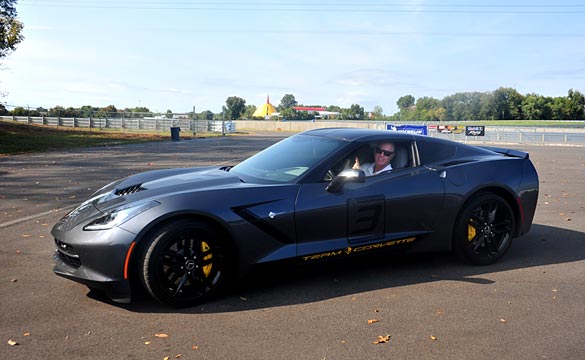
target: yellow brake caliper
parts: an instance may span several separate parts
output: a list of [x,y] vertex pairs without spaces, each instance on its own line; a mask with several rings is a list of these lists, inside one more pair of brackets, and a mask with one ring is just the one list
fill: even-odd
[[470,224],[468,224],[468,241],[470,242],[474,239],[476,235],[476,231],[475,227],[474,227]]
[[[208,277],[211,271],[212,267],[212,263],[208,265],[203,266],[203,274],[207,277]],[[203,241],[201,244],[201,249],[202,253],[207,253],[210,249],[209,245],[205,242]],[[205,261],[209,260],[213,257],[212,253],[210,253],[203,258]]]

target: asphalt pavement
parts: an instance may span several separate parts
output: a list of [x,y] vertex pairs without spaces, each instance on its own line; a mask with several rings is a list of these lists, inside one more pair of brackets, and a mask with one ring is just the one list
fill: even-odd
[[[113,304],[98,293],[52,274],[51,256],[55,248],[49,230],[65,212],[114,179],[146,170],[219,164],[234,164],[289,134],[232,136],[14,156],[0,158],[0,356],[4,359],[219,359],[585,359],[585,162],[585,147],[529,146],[510,146],[529,151],[540,177],[540,196],[532,232],[516,240],[502,262],[486,267],[468,266],[449,254],[430,254],[402,257],[373,256],[305,266],[274,267],[252,274],[225,296],[202,306],[179,310],[167,308],[141,295],[130,305]],[[375,344],[381,338],[388,341]]]

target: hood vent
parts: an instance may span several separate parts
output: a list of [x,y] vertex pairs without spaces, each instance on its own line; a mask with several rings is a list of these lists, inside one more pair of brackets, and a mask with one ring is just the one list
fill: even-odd
[[131,186],[121,189],[116,189],[114,193],[115,195],[120,196],[126,196],[131,194],[136,193],[140,191],[145,190],[142,186],[142,184],[140,184]]

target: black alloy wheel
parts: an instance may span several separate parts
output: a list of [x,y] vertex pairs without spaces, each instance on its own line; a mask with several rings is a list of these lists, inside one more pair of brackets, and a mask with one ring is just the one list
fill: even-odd
[[226,251],[224,242],[216,231],[206,223],[184,219],[166,225],[154,231],[146,240],[142,262],[142,281],[146,289],[159,302],[176,307],[194,306],[207,300],[221,288],[226,281],[227,274]]
[[485,193],[475,197],[462,210],[455,227],[454,247],[458,256],[476,265],[488,265],[496,262],[506,253],[510,246],[514,235],[515,225],[515,219],[513,211],[510,206],[504,199],[497,195],[489,193]]

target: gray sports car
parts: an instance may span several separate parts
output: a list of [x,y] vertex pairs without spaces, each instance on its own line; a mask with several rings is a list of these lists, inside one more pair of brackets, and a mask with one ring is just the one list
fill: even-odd
[[255,265],[293,259],[302,262],[345,257],[374,251],[391,250],[413,252],[454,251],[463,259],[473,264],[486,265],[497,261],[506,253],[513,239],[529,231],[536,208],[539,186],[537,174],[528,154],[518,150],[476,147],[440,139],[392,131],[339,128],[310,130],[287,138],[232,167],[180,168],[145,172],[116,181],[100,189],[88,200],[62,218],[52,229],[56,245],[54,273],[105,292],[115,301],[129,303],[133,286],[142,286],[158,301],[173,306],[191,306],[208,300],[235,278],[244,274]]

